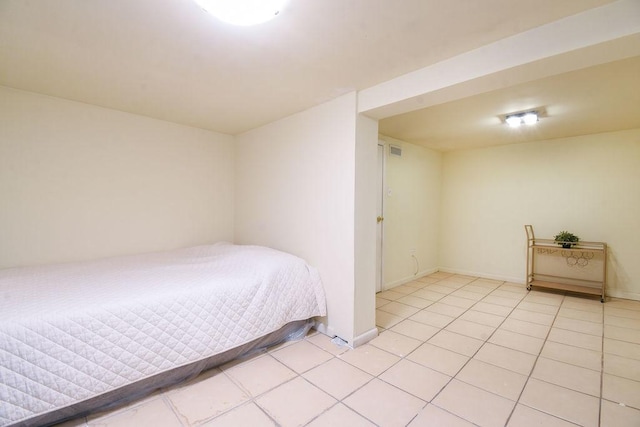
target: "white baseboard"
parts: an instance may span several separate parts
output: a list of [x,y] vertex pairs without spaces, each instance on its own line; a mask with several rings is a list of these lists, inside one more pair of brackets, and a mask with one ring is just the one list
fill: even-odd
[[624,299],[632,300],[636,300],[640,301],[640,294],[635,292],[629,292],[616,290],[608,291],[610,290],[605,290],[606,296],[609,297]]
[[414,281],[423,276],[431,274],[439,271],[438,268],[431,268],[433,269],[424,270],[415,274],[416,275],[409,276],[383,285],[383,291],[389,290],[395,287]]
[[520,284],[526,283],[523,277],[516,277],[501,275],[497,275],[483,272],[469,271],[457,269],[442,267],[438,271],[449,273],[488,279],[497,280]]
[[356,348],[364,344],[365,344],[378,336],[378,329],[375,327],[366,332],[355,337],[353,342],[352,344],[352,348]]

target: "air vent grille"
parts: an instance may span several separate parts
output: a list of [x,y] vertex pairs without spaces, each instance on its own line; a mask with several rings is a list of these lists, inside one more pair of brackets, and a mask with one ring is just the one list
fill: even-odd
[[390,155],[392,155],[400,157],[402,156],[402,148],[398,146],[390,145]]

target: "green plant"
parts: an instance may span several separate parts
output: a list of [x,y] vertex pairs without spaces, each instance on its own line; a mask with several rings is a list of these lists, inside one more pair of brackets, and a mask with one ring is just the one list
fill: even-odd
[[555,236],[554,235],[554,240],[559,244],[563,246],[563,248],[570,248],[579,242],[579,237],[567,231],[562,231]]

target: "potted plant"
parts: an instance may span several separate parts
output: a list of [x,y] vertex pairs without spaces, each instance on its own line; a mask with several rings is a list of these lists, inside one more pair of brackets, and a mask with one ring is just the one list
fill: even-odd
[[567,231],[562,231],[554,237],[555,242],[556,242],[564,248],[570,248],[579,242],[579,237]]

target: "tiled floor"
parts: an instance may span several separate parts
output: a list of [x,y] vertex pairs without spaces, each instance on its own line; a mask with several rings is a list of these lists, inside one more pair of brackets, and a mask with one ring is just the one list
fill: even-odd
[[234,362],[205,373],[190,383],[165,390],[123,409],[70,422],[67,426],[257,426],[476,426],[640,426],[640,302],[613,299],[604,304],[589,298],[524,290],[525,286],[443,273],[437,273],[377,295],[377,322],[381,332],[378,338],[354,350],[338,347],[322,334],[311,334],[303,340],[273,348],[245,360]]

